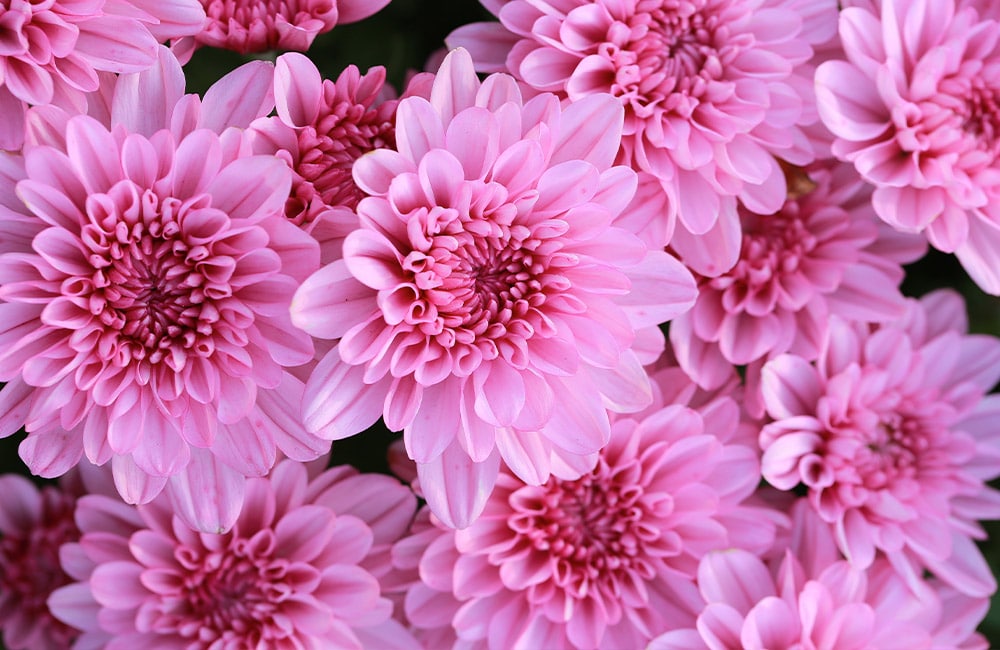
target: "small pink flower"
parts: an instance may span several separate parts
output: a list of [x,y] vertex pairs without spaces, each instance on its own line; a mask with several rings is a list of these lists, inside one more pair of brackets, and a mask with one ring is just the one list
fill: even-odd
[[927,650],[946,648],[986,650],[985,640],[974,632],[986,611],[989,599],[961,596],[936,581],[922,581],[912,590],[883,558],[864,572],[844,561],[834,545],[829,525],[822,521],[804,500],[798,500],[789,508],[792,514],[791,537],[776,549],[781,554],[769,564],[744,550],[732,549],[706,554],[698,569],[698,586],[704,601],[694,628],[672,630],[652,641],[650,650],[789,650],[804,648],[835,648],[839,650]]
[[642,648],[655,634],[692,624],[697,598],[692,581],[700,558],[710,550],[740,544],[760,554],[772,544],[776,514],[743,504],[760,481],[751,433],[740,426],[738,405],[730,398],[720,395],[696,411],[677,404],[648,409],[643,417],[615,417],[610,442],[591,471],[574,480],[552,477],[543,485],[529,485],[503,470],[480,518],[459,532],[422,525],[411,540],[402,540],[393,551],[398,565],[417,574],[406,595],[406,616],[423,640],[434,647],[543,648]]
[[340,258],[343,237],[359,225],[354,209],[365,194],[356,184],[352,176],[353,162],[370,151],[381,148],[395,148],[395,115],[397,102],[391,87],[385,85],[385,68],[375,67],[363,76],[355,66],[347,67],[335,81],[323,80],[315,65],[302,54],[288,53],[277,58],[274,85],[277,115],[256,120],[250,128],[255,153],[281,157],[293,171],[292,189],[285,206],[286,217],[320,241],[325,261]]
[[226,647],[297,648],[374,648],[417,650],[415,640],[391,617],[392,603],[380,594],[379,576],[389,570],[388,549],[406,530],[417,507],[412,493],[390,477],[359,474],[351,468],[339,467],[310,478],[304,465],[287,460],[276,467],[271,477],[248,480],[247,505],[230,532],[224,534],[196,533],[185,527],[162,498],[136,508],[98,495],[80,498],[75,515],[82,537],[62,550],[63,567],[77,582],[55,590],[48,603],[55,617],[83,631],[80,644],[116,650],[135,648],[185,648],[195,650]]
[[729,375],[732,365],[745,365],[789,351],[808,360],[817,358],[831,315],[858,321],[884,322],[902,316],[907,306],[897,287],[903,278],[902,264],[912,262],[926,251],[922,238],[898,233],[878,222],[870,206],[871,190],[851,167],[838,163],[818,163],[806,169],[810,185],[803,194],[791,195],[781,210],[772,215],[759,215],[741,207],[739,211],[743,233],[739,261],[732,269],[716,277],[699,277],[699,298],[692,310],[674,320],[669,333],[678,357],[689,374],[707,387],[717,385]]
[[187,57],[196,47],[209,46],[232,50],[243,54],[263,52],[270,50],[286,50],[307,51],[317,35],[331,31],[336,25],[355,22],[372,15],[386,6],[390,0],[200,0],[207,15],[203,29],[191,38],[176,44],[182,57]]
[[928,588],[919,593],[910,592],[884,559],[864,573],[843,560],[832,564],[815,576],[806,575],[793,555],[787,555],[774,576],[760,559],[745,551],[735,549],[711,553],[703,559],[698,574],[699,587],[705,603],[694,628],[678,629],[659,636],[648,646],[652,650],[792,650],[800,648],[835,648],[839,650],[930,650],[941,648],[986,650],[989,644],[973,630],[985,611],[986,599],[953,601],[948,594],[939,595]]
[[307,429],[334,439],[356,434],[383,417],[391,430],[403,429],[407,452],[418,464],[422,488],[435,514],[451,525],[467,526],[486,502],[501,458],[523,480],[538,485],[554,471],[573,476],[590,469],[611,433],[606,409],[634,410],[648,405],[649,383],[631,347],[637,329],[659,324],[689,307],[694,297],[693,277],[665,251],[648,251],[638,238],[611,224],[635,192],[635,173],[614,164],[622,113],[619,103],[601,95],[561,108],[556,96],[544,94],[524,103],[512,77],[494,74],[481,84],[464,49],[449,53],[434,81],[429,100],[414,96],[399,101],[395,133],[398,151],[379,148],[354,163],[354,180],[369,196],[358,203],[359,227],[344,240],[343,257],[313,274],[299,289],[292,302],[293,322],[320,339],[341,339],[313,371],[306,388],[305,417]]
[[14,650],[54,649],[68,648],[79,632],[54,618],[45,602],[54,590],[72,581],[59,564],[59,549],[62,544],[79,540],[79,533],[72,517],[76,495],[72,490],[48,486],[39,490],[29,480],[17,475],[2,475],[0,479],[0,566],[0,629],[5,647]]
[[765,426],[760,435],[763,475],[773,486],[786,491],[802,483],[821,518],[832,525],[839,548],[858,569],[870,566],[880,549],[909,581],[918,582],[924,568],[965,594],[982,597],[996,590],[994,578],[971,538],[985,537],[975,520],[999,517],[997,492],[984,484],[1000,474],[995,448],[1000,442],[995,424],[1000,416],[1000,398],[984,395],[1000,379],[1000,341],[992,337],[967,335],[962,300],[955,294],[941,291],[912,302],[905,320],[875,328],[832,319],[820,356],[814,365],[794,354],[781,355],[764,365],[762,380],[763,403],[774,422]]
[[1000,23],[996,17],[980,16],[970,3],[886,0],[847,7],[841,13],[840,32],[846,60],[827,61],[817,68],[816,89],[820,116],[836,137],[832,150],[839,158],[852,162],[866,180],[876,186],[872,200],[879,217],[900,230],[924,233],[934,247],[955,254],[976,283],[990,294],[1000,295],[1000,266],[996,262],[1000,249],[1000,114]]
[[8,436],[24,424],[30,434],[19,450],[33,472],[48,476],[60,475],[85,457],[97,465],[111,460],[119,490],[129,502],[148,501],[169,482],[179,506],[192,523],[210,530],[227,529],[240,509],[243,477],[264,475],[273,464],[278,450],[298,459],[315,458],[327,445],[305,432],[294,418],[303,385],[284,369],[311,361],[314,353],[311,338],[292,327],[287,307],[294,289],[318,264],[318,245],[282,216],[291,173],[279,159],[252,155],[242,127],[270,109],[271,66],[261,62],[246,65],[217,82],[202,101],[183,94],[183,75],[177,62],[164,48],[157,68],[118,79],[108,126],[88,116],[59,116],[49,110],[52,130],[37,136],[51,143],[26,146],[23,158],[5,157],[6,173],[0,176],[0,202],[6,210],[0,237],[0,301],[0,379],[8,383],[0,394],[0,434]]
[[[618,161],[648,174],[669,198],[660,219],[681,220],[674,245],[683,259],[700,272],[713,275],[732,267],[737,251],[724,245],[738,229],[736,199],[765,215],[779,208],[785,196],[784,179],[774,155],[802,165],[812,159],[811,148],[801,127],[816,117],[807,109],[812,100],[809,79],[799,68],[812,57],[811,45],[826,38],[827,26],[835,17],[836,3],[793,0],[646,0],[597,0],[483,2],[501,21],[460,27],[447,38],[449,45],[469,47],[480,71],[508,71],[533,89],[556,93],[573,101],[598,93],[611,93],[627,111]],[[669,236],[674,227],[660,228]]]
[[92,0],[85,2],[58,0],[35,2],[28,0],[7,0],[0,5],[0,116],[0,149],[18,150],[23,139],[23,115],[26,105],[71,104],[83,109],[86,105],[84,93],[98,89],[98,71],[121,73],[138,72],[155,64],[157,59],[157,42],[198,33],[206,15],[197,0]]
[[280,56],[276,61],[275,86],[277,116],[258,120],[252,126],[256,153],[277,154],[288,162],[295,174],[291,196],[286,206],[286,214],[296,225],[309,226],[325,211],[337,206],[353,209],[365,194],[354,182],[352,172],[354,162],[367,152],[384,147],[395,148],[394,128],[396,101],[383,101],[390,88],[385,87],[385,67],[375,67],[363,76],[355,66],[347,67],[335,81],[324,80],[313,62],[303,55],[291,53]]

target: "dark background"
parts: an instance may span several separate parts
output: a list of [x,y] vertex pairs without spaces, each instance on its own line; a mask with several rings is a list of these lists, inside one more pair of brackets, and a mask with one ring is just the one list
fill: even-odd
[[[346,65],[355,64],[364,72],[371,66],[383,65],[387,68],[389,80],[399,91],[408,72],[422,69],[429,55],[443,46],[443,38],[454,28],[472,22],[491,19],[491,15],[474,0],[392,0],[386,8],[371,18],[352,25],[337,26],[332,32],[318,36],[308,54],[326,78],[336,78]],[[939,287],[952,287],[964,295],[968,303],[972,332],[1000,335],[1000,298],[985,295],[970,281],[954,257],[932,251],[928,256],[907,268],[907,278],[903,285],[904,293],[916,297]],[[387,471],[385,456],[387,446],[396,436],[379,425],[365,434],[334,443],[331,464],[351,464],[364,471]],[[230,52],[205,48],[197,52],[185,69],[188,80],[188,91],[201,93],[217,79],[250,58]],[[0,441],[0,472],[28,473],[17,454],[17,446],[23,438],[22,433]],[[1000,647],[1000,599],[994,598],[994,605],[980,629],[990,638],[991,647]],[[996,575],[1000,572],[1000,544],[989,541],[981,545]],[[994,539],[1000,534],[1000,522],[987,522],[985,526]],[[275,53],[255,57],[273,60]]]

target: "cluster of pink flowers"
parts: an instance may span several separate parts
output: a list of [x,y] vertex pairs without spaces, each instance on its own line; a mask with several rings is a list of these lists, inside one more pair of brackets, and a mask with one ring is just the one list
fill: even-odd
[[[1000,9],[970,0],[480,0],[496,20],[456,26],[429,64],[394,91],[386,67],[329,69],[306,53],[320,34],[380,12],[388,0],[2,0],[0,21],[0,437],[17,436],[24,472],[0,476],[0,632],[5,647],[34,649],[251,648],[793,650],[984,649],[990,644],[977,630],[998,587],[981,547],[985,521],[1000,516],[1000,397],[1000,339],[970,326],[964,297],[954,290],[904,287],[907,270],[932,247],[957,256],[981,302],[999,308],[1000,271]],[[200,94],[185,91],[193,51],[214,47],[243,53],[294,50],[236,66]],[[338,460],[339,440],[359,435],[391,473],[363,472]]]

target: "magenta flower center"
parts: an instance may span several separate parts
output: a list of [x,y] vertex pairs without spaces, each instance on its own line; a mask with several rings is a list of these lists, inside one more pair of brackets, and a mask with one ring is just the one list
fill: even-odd
[[209,22],[215,22],[219,30],[232,31],[235,26],[241,27],[243,31],[249,31],[254,41],[261,40],[262,49],[273,49],[277,47],[280,36],[278,25],[292,25],[300,27],[335,12],[335,4],[333,0],[201,0]]
[[736,55],[738,50],[731,37],[729,24],[732,18],[717,10],[710,0],[676,1],[640,0],[627,22],[615,22],[607,34],[608,41],[600,46],[598,53],[612,62],[616,74],[611,86],[611,93],[628,99],[639,117],[650,115],[654,107],[688,117],[703,97],[711,101],[726,98],[718,95],[720,89],[714,82],[722,78],[725,67]]
[[[718,277],[702,281],[713,289],[723,293],[723,304],[730,312],[751,310],[755,312],[763,309],[766,314],[779,298],[779,288],[791,278],[803,274],[803,263],[817,247],[818,239],[809,229],[805,220],[800,217],[798,207],[794,202],[789,202],[782,211],[773,215],[761,216],[745,212],[741,214],[744,231],[740,258],[734,268]],[[796,283],[797,290],[810,285],[806,283]],[[762,305],[757,309],[749,303]]]
[[886,515],[880,509],[881,498],[871,493],[887,491],[902,502],[927,501],[924,508],[944,503],[959,486],[949,481],[935,481],[935,494],[926,500],[921,497],[919,486],[932,477],[945,476],[972,453],[950,430],[948,424],[955,416],[953,409],[940,403],[936,391],[922,390],[906,394],[892,392],[882,395],[877,402],[864,404],[861,399],[844,411],[829,397],[820,399],[820,412],[830,412],[825,424],[830,433],[823,446],[823,461],[807,462],[807,482],[813,487],[832,486],[841,502],[850,507],[871,506],[869,516],[879,519]]
[[300,158],[293,168],[297,175],[290,197],[286,205],[286,215],[297,225],[310,224],[327,206],[342,206],[353,209],[365,195],[354,183],[352,172],[354,162],[367,152],[381,148],[396,148],[393,123],[377,110],[347,101],[339,101],[322,108],[318,123],[298,129],[298,144]]
[[77,350],[90,349],[95,342],[99,357],[123,368],[134,360],[154,364],[163,363],[176,370],[183,368],[188,354],[210,357],[215,349],[213,334],[220,317],[231,321],[238,327],[248,325],[252,318],[226,302],[233,294],[229,282],[237,263],[230,255],[216,253],[217,242],[213,241],[228,225],[228,216],[210,207],[207,195],[181,202],[175,198],[160,199],[152,190],[141,191],[127,181],[118,184],[109,194],[92,196],[88,202],[91,222],[82,227],[80,236],[94,274],[67,278],[63,284],[64,294],[86,307],[103,327],[75,340]]
[[984,80],[977,77],[963,80],[969,85],[965,93],[966,100],[962,114],[964,118],[963,125],[965,131],[975,137],[982,146],[993,151],[995,156],[997,152],[997,136],[1000,132],[1000,106],[998,106],[997,89],[990,88]]
[[897,480],[918,478],[918,474],[946,462],[947,458],[941,453],[948,437],[947,427],[940,414],[933,413],[931,408],[922,406],[920,400],[911,398],[898,408],[890,411],[878,409],[870,410],[864,409],[854,414],[838,429],[838,437],[828,444],[828,452],[832,452],[832,462],[841,468],[842,476],[854,475],[857,484],[871,490],[884,489]]
[[73,518],[73,499],[62,497],[57,500],[46,498],[46,504],[40,521],[23,535],[10,534],[0,537],[0,624],[4,621],[11,610],[19,610],[28,619],[46,627],[47,634],[52,638],[65,640],[65,647],[79,632],[54,618],[50,614],[46,601],[53,590],[72,582],[63,570],[59,558],[59,549],[62,544],[77,541],[80,535]]
[[[474,214],[461,214],[456,209],[435,207],[411,222],[410,239],[414,249],[403,258],[402,268],[409,281],[381,293],[380,300],[387,321],[391,323],[405,322],[432,338],[442,347],[476,346],[486,359],[496,358],[511,346],[522,350],[524,341],[537,332],[553,334],[553,326],[540,309],[546,302],[569,288],[570,282],[559,273],[560,269],[573,264],[573,257],[559,251],[559,227],[549,224],[532,227],[516,223],[514,205],[503,204]],[[500,186],[490,186],[492,192],[502,192]]]
[[613,598],[631,572],[648,581],[656,574],[649,560],[650,555],[665,555],[658,547],[665,543],[660,529],[649,524],[650,513],[643,498],[644,490],[638,481],[639,467],[635,461],[612,472],[602,458],[594,472],[573,481],[552,480],[544,486],[520,488],[509,500],[514,511],[508,518],[508,525],[530,548],[549,557],[554,583],[575,598],[597,597]]
[[864,445],[860,446],[854,456],[860,475],[869,489],[880,489],[886,486],[890,477],[912,478],[916,475],[920,452],[925,451],[931,444],[932,437],[924,429],[924,424],[919,420],[893,413],[884,415],[876,427],[870,432]]
[[216,550],[199,546],[179,545],[173,554],[184,571],[180,574],[155,586],[161,597],[153,627],[164,632],[172,631],[185,638],[197,639],[201,643],[192,647],[209,647],[213,642],[266,641],[270,639],[294,637],[296,633],[289,621],[282,622],[282,610],[289,598],[305,584],[319,584],[318,572],[311,566],[274,557],[275,537],[272,530],[266,528],[249,539],[230,536],[222,537]]

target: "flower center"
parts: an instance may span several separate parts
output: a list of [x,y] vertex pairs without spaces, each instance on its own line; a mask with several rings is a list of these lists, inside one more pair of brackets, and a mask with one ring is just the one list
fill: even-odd
[[508,520],[508,526],[538,551],[548,555],[552,564],[554,583],[578,599],[596,595],[594,590],[600,590],[600,595],[611,598],[623,572],[635,571],[648,580],[653,574],[653,569],[644,558],[647,554],[647,545],[656,541],[660,531],[643,524],[646,508],[640,501],[644,490],[634,482],[616,480],[602,458],[592,473],[573,481],[550,480],[545,486],[520,488],[510,499],[515,511]]
[[246,0],[201,0],[210,26],[200,38],[211,40],[223,34],[246,37],[253,41],[255,49],[275,49],[282,34],[289,26],[298,27],[317,21],[327,22],[334,11],[334,0]]
[[[712,289],[722,292],[725,306],[729,311],[745,311],[748,307],[769,310],[779,298],[778,289],[785,277],[801,273],[802,264],[816,248],[818,241],[799,214],[799,206],[793,201],[786,204],[781,212],[763,217],[741,210],[741,219],[744,231],[740,258],[732,270],[718,277],[702,280]],[[806,283],[797,283],[800,290]]]
[[233,642],[295,636],[296,631],[289,626],[276,624],[274,617],[279,611],[282,603],[295,589],[291,583],[296,569],[286,559],[274,558],[275,538],[273,531],[266,529],[248,540],[230,535],[218,544],[218,550],[180,546],[175,552],[175,557],[185,570],[178,594],[165,596],[162,604],[159,624],[166,629],[174,629],[183,637],[198,639],[202,644],[194,647],[209,647],[214,642]]
[[[80,535],[73,518],[74,500],[61,495],[57,500],[51,499],[52,494],[45,494],[46,506],[41,521],[29,530],[25,536],[8,535],[0,538],[0,599],[9,604],[5,609],[20,610],[27,619],[38,625],[44,625],[52,637],[65,639],[67,648],[77,631],[52,617],[46,602],[52,591],[72,582],[63,570],[59,558],[59,550],[62,544],[77,541]],[[0,624],[5,623],[7,611],[0,611]]]
[[919,417],[911,417],[897,413],[887,413],[882,415],[877,425],[865,434],[865,443],[859,446],[854,456],[854,462],[867,489],[883,489],[893,480],[914,478],[918,471],[921,453],[926,453],[933,442],[933,433]]
[[413,219],[410,230],[412,249],[401,264],[410,281],[384,292],[380,300],[388,322],[403,321],[430,336],[442,347],[475,346],[487,360],[521,347],[524,340],[537,333],[547,336],[554,334],[553,325],[540,309],[553,296],[569,288],[570,282],[559,273],[559,269],[574,264],[572,257],[559,251],[560,244],[552,239],[559,228],[530,227],[516,223],[516,211],[513,205],[505,203],[481,212],[474,208],[467,215],[451,208],[434,207],[427,211],[424,219]]
[[716,11],[709,0],[640,0],[626,23],[616,22],[609,31],[608,41],[600,47],[600,53],[612,62],[616,73],[611,93],[629,98],[637,114],[644,117],[654,106],[688,117],[698,103],[695,99],[706,96],[710,83],[722,78],[725,67],[735,56],[737,50],[730,42],[730,19]]
[[[210,207],[207,195],[183,202],[174,198],[161,199],[151,190],[141,190],[124,180],[107,193],[88,197],[89,222],[81,230],[81,240],[94,271],[92,275],[72,277],[64,281],[64,292],[82,301],[103,327],[96,349],[102,358],[123,367],[134,360],[157,364],[162,362],[179,371],[189,353],[208,358],[214,351],[213,326],[221,317],[217,304],[232,296],[229,280],[237,264],[231,256],[216,254],[214,236],[228,224],[228,216]],[[79,344],[92,343],[89,338]]]
[[297,175],[290,197],[286,205],[286,215],[297,225],[310,224],[326,207],[341,206],[353,209],[365,195],[353,181],[352,168],[355,161],[367,152],[381,148],[395,148],[394,128],[391,122],[376,109],[367,110],[365,106],[344,101],[329,106],[316,125],[303,127],[298,132],[299,161],[293,167]]
[[970,79],[971,86],[968,93],[963,124],[964,129],[981,143],[991,149],[995,147],[1000,130],[1000,108],[996,92],[987,86],[983,80],[979,77]]

